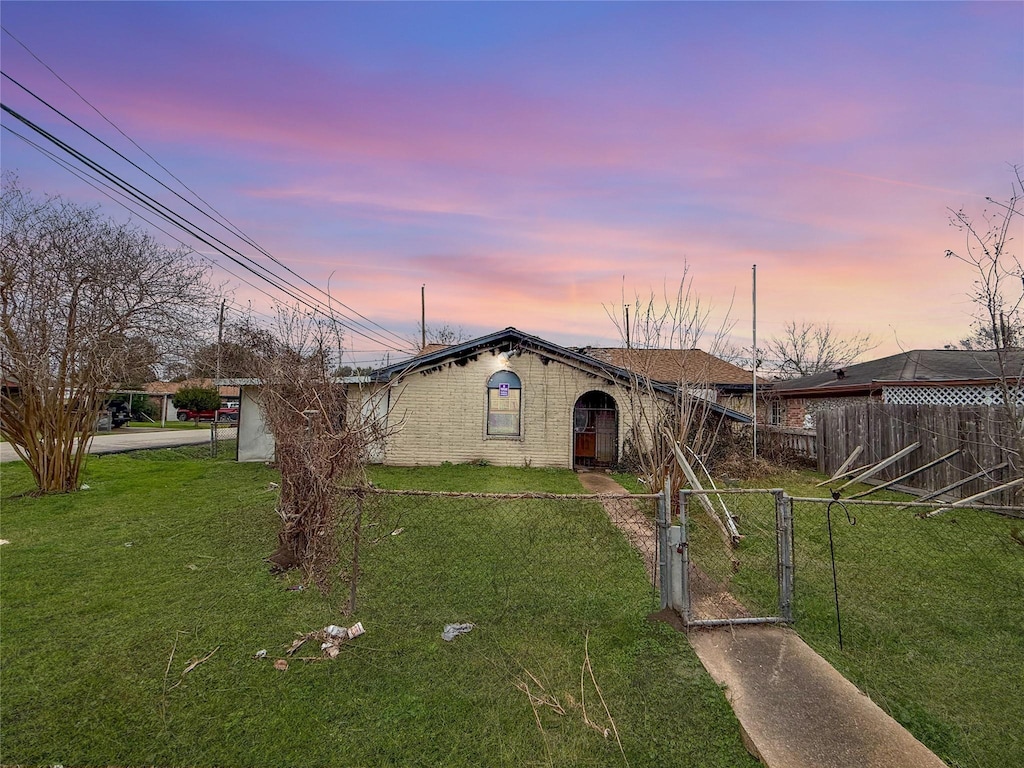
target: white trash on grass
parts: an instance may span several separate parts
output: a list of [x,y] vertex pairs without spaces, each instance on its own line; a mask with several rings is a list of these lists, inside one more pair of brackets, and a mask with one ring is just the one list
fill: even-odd
[[442,637],[445,641],[452,641],[458,636],[469,632],[476,626],[471,623],[462,623],[460,624],[449,624],[445,625]]

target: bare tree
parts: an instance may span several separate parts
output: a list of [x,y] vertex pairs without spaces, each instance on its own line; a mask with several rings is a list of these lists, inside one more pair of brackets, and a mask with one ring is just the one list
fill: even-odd
[[847,335],[839,334],[829,322],[792,321],[785,323],[782,334],[769,338],[760,352],[767,364],[775,366],[779,377],[789,379],[832,370],[857,361],[862,355],[878,346],[878,342],[869,334],[857,332]]
[[962,347],[970,349],[1008,349],[1024,346],[1021,332],[1024,326],[1024,267],[1019,256],[1010,250],[1016,220],[1024,213],[1024,168],[1013,165],[1013,180],[1009,197],[1006,203],[986,198],[992,208],[983,209],[980,220],[976,220],[962,209],[949,209],[949,224],[964,236],[963,248],[946,250],[946,257],[957,260],[969,266],[974,276],[972,291],[968,294],[976,310],[971,335],[960,341]]
[[184,249],[169,250],[140,229],[104,218],[96,209],[82,207],[58,197],[35,199],[12,177],[4,177],[2,200],[2,243],[0,247],[0,365],[4,383],[0,399],[0,432],[27,464],[41,493],[75,491],[87,445],[95,429],[98,416],[113,387],[129,382],[157,362],[162,352],[199,333],[199,312],[207,293],[207,268]]
[[274,345],[273,334],[266,330],[258,328],[246,321],[228,323],[224,327],[224,337],[222,341],[201,346],[192,353],[185,374],[188,378],[212,378],[219,374],[223,378],[250,378],[258,375],[262,359]]
[[[724,319],[715,325],[712,321],[712,308],[694,291],[692,277],[687,266],[675,292],[634,297],[630,303],[628,324],[618,313],[605,308],[624,344],[620,363],[630,374],[627,396],[631,427],[624,449],[628,457],[649,480],[651,487],[660,490],[668,479],[674,492],[688,483],[676,454],[677,448],[687,454],[687,460],[699,465],[709,458],[724,428],[723,418],[713,409],[715,397],[710,367],[703,365],[685,365],[684,354],[702,347],[712,356],[725,344],[732,323],[727,312]],[[665,381],[665,372],[652,370],[654,357],[647,352],[654,349],[677,352],[679,363],[672,374],[673,381]]]
[[[432,326],[428,324],[426,327],[425,339],[427,344],[452,345],[460,343],[467,340],[468,336],[465,330],[460,326],[454,326],[448,323],[444,323],[438,326]],[[422,329],[423,325],[417,324],[418,329]],[[417,345],[420,337],[418,334],[417,339]]]
[[998,379],[1005,425],[1013,444],[1011,476],[1019,476],[1024,466],[1024,404],[1024,358],[1016,351],[1024,347],[1021,331],[1024,327],[1024,270],[1020,256],[1011,251],[1014,232],[1024,213],[1024,167],[1013,165],[1010,194],[1006,202],[986,198],[991,208],[985,208],[978,221],[962,209],[949,209],[949,224],[964,237],[963,246],[957,250],[947,250],[945,256],[970,266],[973,276],[973,287],[969,295],[976,309],[972,335],[961,342],[962,347],[969,349],[995,349]]

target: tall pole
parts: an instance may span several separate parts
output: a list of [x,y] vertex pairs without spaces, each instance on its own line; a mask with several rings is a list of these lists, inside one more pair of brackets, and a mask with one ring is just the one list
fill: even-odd
[[220,306],[218,326],[218,336],[217,355],[215,377],[215,382],[220,379],[221,372],[222,352],[223,331],[225,308],[225,299],[222,298]]
[[[217,390],[219,395],[219,383],[221,372],[223,331],[225,307],[225,300],[223,297],[220,306],[218,325],[218,336],[216,368],[214,382],[214,386]],[[211,423],[211,455],[216,456],[218,451],[217,434],[218,423],[220,415],[219,408],[215,410],[213,420]]]
[[629,305],[624,305],[625,317],[625,331],[626,345],[627,349],[631,349],[630,336]]
[[421,287],[421,352],[425,349],[426,343],[425,309],[425,283]]
[[757,378],[758,360],[757,337],[757,309],[756,298],[757,294],[756,285],[756,263],[752,268],[752,304],[753,308],[752,333],[753,350],[752,355],[753,402],[753,445],[752,456],[755,461],[757,458],[757,416],[758,412],[757,403]]

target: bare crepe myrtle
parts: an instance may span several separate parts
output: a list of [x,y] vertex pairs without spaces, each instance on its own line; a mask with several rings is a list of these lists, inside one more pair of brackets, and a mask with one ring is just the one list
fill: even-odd
[[98,211],[58,197],[35,198],[9,174],[3,178],[0,245],[0,364],[3,380],[0,392],[0,432],[29,467],[39,493],[76,491],[86,446],[112,389],[137,381],[142,372],[152,370],[168,352],[197,337],[208,292],[208,269],[185,248],[169,249],[140,228],[108,219]]

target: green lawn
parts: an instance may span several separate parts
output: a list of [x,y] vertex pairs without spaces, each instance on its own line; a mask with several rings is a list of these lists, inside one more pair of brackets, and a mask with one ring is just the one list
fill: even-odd
[[[794,502],[795,574],[794,628],[810,645],[952,767],[963,768],[1015,768],[1024,764],[1024,546],[1024,522],[979,510],[958,510],[922,520],[914,510],[872,506],[854,501],[845,502],[856,524],[851,524],[838,504],[832,513],[844,647],[839,649],[825,503]],[[745,537],[735,550],[725,550],[718,530],[694,500],[690,500],[689,556],[714,583],[724,584],[754,615],[777,614],[774,501],[769,494],[722,495]],[[812,472],[789,472],[741,483],[745,488],[782,488],[793,497],[828,498],[827,489],[815,486],[824,477]],[[882,491],[870,495],[872,501],[910,501],[907,495]],[[631,476],[615,476],[631,490],[644,488]],[[844,490],[845,497],[868,488],[861,485]]]
[[[274,548],[276,530],[274,472],[258,464],[235,464],[228,449],[212,460],[198,447],[90,457],[85,478],[89,491],[39,499],[21,495],[31,484],[21,464],[3,465],[0,569],[0,722],[3,764],[375,765],[625,765],[617,743],[584,723],[579,694],[585,647],[630,765],[751,766],[729,706],[678,633],[646,618],[657,604],[639,559],[594,504],[574,502],[450,502],[418,497],[386,498],[367,510],[367,536],[382,542],[363,551],[359,611],[346,618],[344,589],[327,598],[313,590],[287,591],[295,577],[272,577],[262,559]],[[371,477],[378,486],[483,491],[581,491],[571,472],[461,466],[414,470],[376,469]],[[333,661],[296,662],[283,672],[252,656],[261,648],[276,658],[298,633],[360,620],[368,631]],[[588,674],[585,691],[588,718],[602,728],[610,724]],[[448,644],[440,638],[444,622],[473,621],[476,629]],[[528,700],[521,684],[563,706],[564,715]],[[184,677],[186,664],[214,652]]]
[[1024,606],[1024,547],[1009,535],[1022,523],[980,510],[949,511],[933,519],[920,519],[908,510],[849,504],[856,523],[852,526],[841,511],[833,508],[833,526],[844,648],[838,649],[827,528],[823,506],[797,502],[794,509],[797,556],[796,628],[811,645],[952,766],[1024,766]]
[[[1024,528],[1024,522],[977,510],[959,510],[928,519],[917,518],[913,511],[851,503],[847,507],[856,521],[852,526],[838,505],[832,513],[844,647],[839,650],[825,504],[795,502],[795,629],[814,648],[951,766],[981,768],[1024,766],[1024,612],[1024,548],[1010,533]],[[775,596],[745,563],[763,563],[770,536],[745,540],[736,556],[745,564],[733,579],[734,590],[746,604],[763,608]],[[806,471],[743,483],[749,487],[781,487],[795,497],[826,497],[826,489],[814,487],[822,477]],[[774,523],[768,497],[763,505],[748,508],[740,522]],[[902,494],[878,492],[870,500],[910,500]],[[715,540],[701,514],[694,517],[707,540]],[[765,552],[749,551],[761,545]]]

